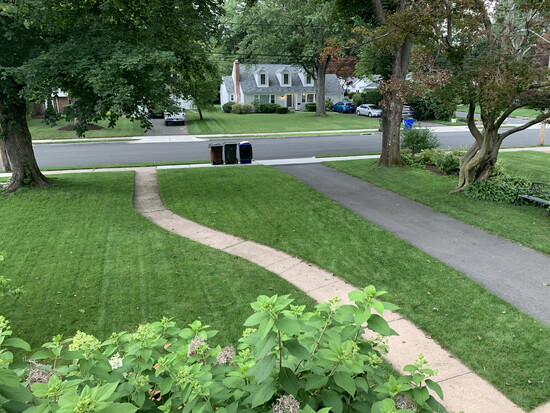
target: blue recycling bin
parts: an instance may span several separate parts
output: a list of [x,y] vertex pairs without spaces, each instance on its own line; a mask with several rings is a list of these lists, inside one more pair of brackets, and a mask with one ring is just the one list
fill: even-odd
[[246,142],[241,142],[239,145],[239,156],[241,164],[251,164],[252,158],[253,158],[252,151],[252,145],[248,142],[244,141]]
[[405,130],[409,130],[413,128],[413,123],[414,125],[415,120],[411,118],[407,118],[409,119],[403,119],[404,124],[404,128]]

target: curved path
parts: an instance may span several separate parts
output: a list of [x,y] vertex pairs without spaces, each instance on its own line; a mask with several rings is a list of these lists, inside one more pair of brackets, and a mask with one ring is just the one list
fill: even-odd
[[[156,169],[157,168],[136,168],[134,203],[135,209],[154,223],[169,231],[252,262],[265,268],[301,289],[316,301],[321,302],[337,296],[345,303],[349,303],[347,294],[357,288],[318,267],[285,253],[263,245],[208,228],[174,214],[164,206],[159,196]],[[404,366],[415,360],[421,352],[439,373],[435,380],[441,385],[445,396],[444,404],[450,411],[463,411],[467,413],[520,413],[524,411],[511,402],[490,384],[456,359],[397,312],[389,312],[384,316],[392,328],[401,335],[389,338],[390,353],[386,357],[395,368],[401,371]],[[535,409],[535,413],[550,413],[550,403]]]

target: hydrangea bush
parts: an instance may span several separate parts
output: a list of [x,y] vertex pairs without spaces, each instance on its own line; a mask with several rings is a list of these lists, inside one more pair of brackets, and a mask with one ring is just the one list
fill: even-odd
[[[12,338],[8,322],[0,316],[0,408],[8,412],[57,413],[210,412],[229,413],[266,412],[287,413],[369,412],[373,413],[440,412],[446,411],[436,400],[429,389],[442,399],[441,387],[429,378],[433,373],[421,356],[415,363],[405,367],[406,374],[398,378],[383,379],[379,367],[385,347],[383,339],[369,340],[364,338],[365,328],[374,331],[382,337],[396,334],[381,316],[384,310],[397,308],[379,299],[384,294],[371,286],[349,294],[352,305],[340,305],[336,299],[317,305],[314,311],[306,311],[305,306],[294,305],[290,296],[261,296],[251,304],[254,312],[244,323],[245,329],[237,345],[223,348],[209,344],[217,332],[198,321],[180,329],[173,320],[165,318],[160,321],[142,325],[134,332],[116,332],[103,342],[92,336],[79,331],[73,338],[55,337],[32,354],[27,343],[17,338]],[[15,359],[9,348],[17,348],[28,355],[26,361]]]

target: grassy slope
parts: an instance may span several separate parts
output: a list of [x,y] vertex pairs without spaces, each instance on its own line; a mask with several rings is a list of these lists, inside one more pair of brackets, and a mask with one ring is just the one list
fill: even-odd
[[15,285],[24,287],[25,293],[16,303],[6,297],[0,304],[0,313],[11,320],[15,335],[30,341],[35,348],[56,334],[72,335],[79,329],[105,339],[114,331],[133,328],[140,323],[157,320],[163,316],[174,317],[183,324],[199,319],[220,331],[219,341],[223,344],[235,343],[242,330],[242,323],[251,312],[249,305],[259,294],[291,293],[301,303],[312,303],[311,299],[268,271],[246,261],[193,242],[163,230],[135,212],[132,205],[133,173],[116,173],[63,175],[55,178],[53,187],[41,190],[21,190],[9,197],[0,197],[0,214],[2,221],[0,228],[0,250],[7,252],[7,260],[0,264],[0,273],[12,279]]
[[[541,112],[533,109],[522,108],[514,111],[510,116],[511,117],[530,117],[534,118],[538,116]],[[462,111],[467,112],[468,110],[468,106],[466,105],[460,105],[457,107],[457,111]],[[480,109],[477,105],[476,108],[475,113],[480,113]]]
[[[422,169],[410,168],[386,168],[378,167],[375,160],[330,163],[330,166],[338,170],[388,189],[430,206],[436,210],[519,243],[546,253],[550,255],[550,221],[543,209],[532,206],[517,206],[509,204],[478,201],[467,197],[462,194],[449,194],[456,183],[456,177],[435,175]],[[547,183],[550,176],[550,154],[531,151],[502,153],[500,157],[503,162],[509,165],[509,169]]]
[[204,120],[200,122],[197,111],[188,111],[188,130],[190,134],[248,133],[293,132],[335,130],[366,129],[379,128],[379,120],[354,115],[328,112],[326,117],[318,117],[312,112],[297,112],[285,114],[250,114],[242,115],[227,113],[218,110],[210,112],[203,112]]
[[360,287],[370,284],[389,291],[388,300],[400,305],[403,313],[436,340],[524,408],[530,409],[550,399],[550,329],[489,293],[478,284],[387,232],[379,228],[285,174],[267,167],[159,171],[162,198],[169,208],[184,216],[209,226],[272,246],[303,258],[324,268]]
[[[143,130],[140,126],[139,122],[132,122],[126,118],[119,118],[119,119],[115,128],[108,128],[108,121],[103,121],[97,122],[97,125],[104,127],[104,129],[98,130],[91,130],[85,133],[85,138],[115,137],[143,136]],[[37,140],[42,139],[83,139],[78,137],[74,131],[62,131],[58,129],[69,124],[63,121],[58,122],[57,126],[53,128],[43,122],[42,119],[29,119],[28,123],[32,138]]]

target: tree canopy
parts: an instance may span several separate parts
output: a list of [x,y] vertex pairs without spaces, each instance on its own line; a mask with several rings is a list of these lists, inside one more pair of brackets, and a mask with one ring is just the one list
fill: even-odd
[[9,0],[0,2],[0,127],[4,144],[13,173],[7,192],[12,191],[24,184],[40,186],[48,183],[36,166],[26,120],[26,102],[47,100],[60,89],[69,94],[73,102],[67,113],[68,120],[77,120],[77,133],[84,133],[88,123],[107,118],[113,126],[121,114],[150,127],[145,108],[152,106],[172,107],[170,96],[187,97],[191,95],[188,84],[212,77],[212,65],[208,64],[208,39],[214,32],[221,10],[221,0],[162,0],[153,2],[137,0],[131,2],[88,0]]

